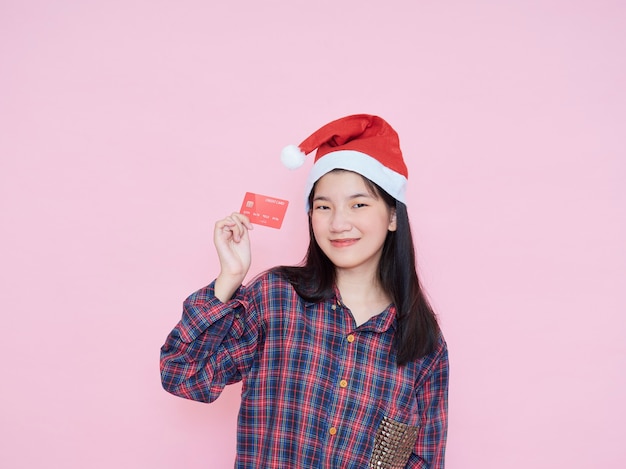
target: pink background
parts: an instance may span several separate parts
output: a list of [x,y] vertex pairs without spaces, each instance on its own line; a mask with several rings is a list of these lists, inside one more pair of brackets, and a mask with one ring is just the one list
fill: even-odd
[[451,351],[450,419],[447,467],[454,469],[579,468],[626,468],[625,432],[626,181],[626,6],[619,0],[515,1],[246,0],[237,2],[120,0],[104,2],[0,0],[0,306],[2,314],[0,468],[232,468],[239,386],[230,387],[217,402],[209,406],[172,397],[160,388],[158,349],[180,315],[183,298],[218,274],[211,238],[214,220],[239,208],[246,190],[291,200],[282,230],[259,228],[253,232],[254,272],[279,263],[296,263],[302,258],[307,241],[302,189],[309,166],[290,174],[277,159],[283,145],[299,142],[322,123],[353,112],[381,114],[399,131],[410,172],[409,204],[423,280],[439,314]]

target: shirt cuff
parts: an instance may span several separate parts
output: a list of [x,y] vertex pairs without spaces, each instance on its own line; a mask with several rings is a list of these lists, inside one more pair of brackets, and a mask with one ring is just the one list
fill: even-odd
[[[214,294],[215,280],[207,286],[195,292],[186,299],[183,305],[183,313],[179,329],[181,341],[190,343],[212,326],[211,334],[214,335],[225,336],[231,324],[235,312],[245,307],[247,303],[242,296],[242,286],[238,288],[231,299],[225,303],[221,302]],[[226,321],[221,320],[228,317]]]

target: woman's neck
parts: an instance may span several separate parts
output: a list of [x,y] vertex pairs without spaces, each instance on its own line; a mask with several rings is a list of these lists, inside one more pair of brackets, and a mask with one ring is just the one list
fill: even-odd
[[357,272],[349,272],[337,271],[337,286],[344,304],[351,311],[357,325],[358,326],[364,323],[372,317],[380,313],[390,304],[391,300],[387,292],[383,290],[382,286],[376,274],[361,274]]

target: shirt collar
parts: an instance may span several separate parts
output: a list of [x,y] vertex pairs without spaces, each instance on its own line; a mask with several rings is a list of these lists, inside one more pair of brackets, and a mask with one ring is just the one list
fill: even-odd
[[[397,310],[394,304],[392,303],[383,311],[370,319],[363,324],[357,327],[358,330],[365,331],[370,331],[380,333],[385,332],[391,328],[396,329],[397,327],[397,320],[396,316]],[[334,296],[327,301],[332,304],[343,305],[340,293],[336,285],[334,288]]]

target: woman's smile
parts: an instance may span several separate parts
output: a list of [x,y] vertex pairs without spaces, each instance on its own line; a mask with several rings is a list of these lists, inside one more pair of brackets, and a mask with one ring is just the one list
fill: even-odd
[[342,248],[351,246],[355,244],[359,241],[359,238],[344,238],[342,239],[331,239],[330,242],[333,247]]

